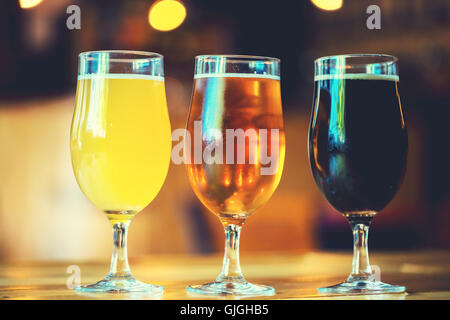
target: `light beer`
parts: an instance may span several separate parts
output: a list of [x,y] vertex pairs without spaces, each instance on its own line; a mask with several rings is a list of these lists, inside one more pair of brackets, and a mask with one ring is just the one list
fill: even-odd
[[155,198],[163,184],[169,167],[171,150],[171,129],[166,104],[164,78],[144,75],[126,74],[80,75],[76,98],[76,108],[72,124],[71,143],[72,162],[76,178],[84,194],[95,206],[110,215],[121,214],[134,214],[140,211]]

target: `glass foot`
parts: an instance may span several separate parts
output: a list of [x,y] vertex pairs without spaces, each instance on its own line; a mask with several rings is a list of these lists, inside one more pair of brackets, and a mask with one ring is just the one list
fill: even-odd
[[263,285],[258,285],[247,282],[213,282],[200,285],[189,285],[186,289],[189,293],[199,295],[225,295],[248,296],[271,296],[275,294],[275,289],[271,287]]
[[392,285],[388,284],[378,281],[368,281],[361,280],[359,281],[349,282],[345,282],[335,285],[329,287],[319,288],[317,292],[327,294],[367,294],[390,293],[400,293],[405,292],[406,288],[403,286]]
[[109,293],[118,294],[139,293],[143,293],[153,295],[162,295],[165,289],[161,286],[148,284],[138,281],[133,278],[107,278],[98,282],[94,284],[83,286],[78,286],[74,288],[77,292],[92,293]]

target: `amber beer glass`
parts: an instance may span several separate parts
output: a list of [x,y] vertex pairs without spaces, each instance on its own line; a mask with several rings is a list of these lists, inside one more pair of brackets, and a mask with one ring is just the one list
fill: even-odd
[[192,285],[187,288],[188,292],[199,294],[226,295],[274,295],[274,289],[267,286],[251,284],[243,277],[239,263],[239,239],[241,227],[249,216],[268,201],[280,181],[284,162],[285,142],[279,78],[279,59],[249,56],[221,55],[219,56],[196,56],[193,95],[187,125],[185,157],[189,179],[195,193],[202,203],[219,218],[225,229],[226,245],[222,271],[215,282],[199,285]]

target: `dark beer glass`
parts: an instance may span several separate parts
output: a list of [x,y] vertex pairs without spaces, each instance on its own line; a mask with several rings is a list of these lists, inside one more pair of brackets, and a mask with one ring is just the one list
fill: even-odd
[[315,62],[315,78],[314,99],[309,134],[309,157],[314,178],[321,192],[332,206],[347,218],[353,231],[354,243],[353,268],[346,282],[329,287],[317,289],[322,293],[374,293],[405,292],[405,287],[386,284],[375,279],[369,263],[367,241],[369,226],[374,216],[390,202],[399,188],[405,172],[408,141],[407,132],[398,90],[398,58],[388,55],[366,54],[352,54],[319,58]]

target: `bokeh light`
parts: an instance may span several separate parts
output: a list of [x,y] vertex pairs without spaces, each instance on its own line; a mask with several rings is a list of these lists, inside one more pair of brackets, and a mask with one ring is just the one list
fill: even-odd
[[167,31],[174,30],[182,24],[185,19],[186,15],[186,9],[181,1],[173,0],[159,0],[152,5],[149,12],[149,22],[152,27],[157,30],[162,31]]
[[32,8],[36,6],[42,2],[42,0],[19,0],[19,4],[22,9],[27,9]]
[[341,8],[343,4],[343,0],[311,0],[312,3],[317,7],[323,10],[330,11],[332,11],[337,10]]

